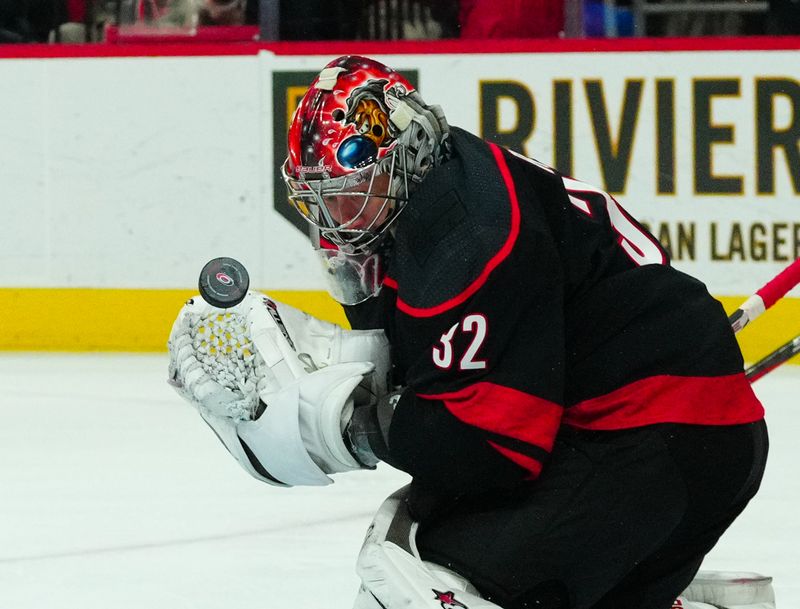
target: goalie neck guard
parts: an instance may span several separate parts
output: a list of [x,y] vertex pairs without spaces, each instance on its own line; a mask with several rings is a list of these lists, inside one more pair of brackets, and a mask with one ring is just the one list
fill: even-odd
[[[375,254],[384,235],[407,203],[409,195],[431,167],[440,164],[447,158],[448,125],[439,106],[427,106],[409,81],[394,70],[374,60],[358,56],[344,56],[330,62],[312,83],[293,116],[288,135],[288,156],[282,167],[282,176],[287,185],[291,204],[316,230],[320,241],[331,245],[320,249],[323,260],[331,260],[331,250],[338,251],[337,257],[353,257],[346,265],[339,264],[335,267],[347,269],[347,276],[352,275],[352,267],[362,268],[361,260]],[[349,287],[338,292],[349,293],[358,302],[378,292],[374,289],[356,290]],[[342,295],[333,289],[332,294],[338,301]]]

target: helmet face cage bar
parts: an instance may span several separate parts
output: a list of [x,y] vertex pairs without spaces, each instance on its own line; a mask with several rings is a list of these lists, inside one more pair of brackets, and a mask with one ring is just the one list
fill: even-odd
[[[399,144],[385,157],[352,174],[339,177],[308,180],[303,176],[296,178],[289,176],[284,165],[281,172],[289,190],[289,199],[292,205],[306,221],[318,228],[323,237],[338,246],[346,253],[362,253],[370,251],[396,218],[407,200],[408,190],[408,177],[405,166],[407,160],[403,144]],[[388,175],[388,182],[383,192],[376,192],[375,180],[379,175]],[[349,211],[346,218],[342,213],[343,208]],[[367,189],[362,187],[368,182]]]

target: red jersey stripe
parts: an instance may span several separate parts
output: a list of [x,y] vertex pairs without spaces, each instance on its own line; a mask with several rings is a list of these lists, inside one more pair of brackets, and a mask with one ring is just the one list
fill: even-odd
[[519,440],[539,447],[547,451],[551,451],[564,409],[557,404],[521,391],[488,382],[479,382],[457,391],[439,394],[418,394],[419,398],[441,400],[449,412],[463,422],[481,429]]
[[[454,297],[436,306],[423,308],[410,305],[397,296],[397,309],[413,317],[433,317],[453,308],[464,302],[473,295],[483,286],[494,269],[508,257],[516,242],[520,228],[520,210],[515,185],[501,148],[494,144],[489,144],[509,195],[511,210],[511,226],[508,237],[502,247],[487,263],[477,278],[464,290]],[[383,283],[388,287],[397,290],[397,282],[387,276]]]
[[753,422],[764,418],[764,410],[743,373],[733,375],[714,377],[688,377],[663,375],[650,377],[631,383],[608,394],[587,400],[566,409],[563,418],[565,424],[583,429],[600,430],[625,429],[664,422],[706,425],[733,425]]
[[489,440],[490,445],[504,456],[518,465],[529,471],[530,475],[526,479],[535,479],[540,475],[542,468],[542,463],[531,457],[519,453],[501,446]]

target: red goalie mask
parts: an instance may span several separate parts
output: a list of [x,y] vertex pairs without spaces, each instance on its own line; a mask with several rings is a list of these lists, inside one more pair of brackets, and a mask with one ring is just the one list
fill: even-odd
[[[313,82],[295,112],[288,134],[288,156],[282,170],[293,206],[310,222],[320,228],[324,237],[346,252],[366,251],[397,215],[408,195],[409,181],[418,181],[432,164],[442,138],[442,129],[407,79],[394,70],[372,59],[356,56],[345,56],[330,62]],[[413,142],[408,141],[412,131],[416,136]]]
[[411,189],[440,158],[447,127],[439,108],[426,106],[412,85],[398,72],[374,60],[358,56],[343,56],[329,63],[312,83],[295,112],[288,132],[288,156],[282,168],[292,205],[339,254],[346,256],[368,256],[374,253],[389,227],[403,209]]

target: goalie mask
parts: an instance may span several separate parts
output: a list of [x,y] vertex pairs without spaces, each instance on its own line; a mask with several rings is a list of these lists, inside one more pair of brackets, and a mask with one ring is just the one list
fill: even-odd
[[378,293],[382,280],[380,246],[389,228],[406,204],[409,195],[431,167],[444,161],[448,127],[439,106],[427,106],[411,84],[396,71],[374,60],[357,56],[343,56],[329,63],[312,83],[293,116],[288,135],[288,156],[282,168],[291,204],[313,228],[312,238],[316,237],[316,248],[324,264],[331,294],[342,304],[355,304]]

